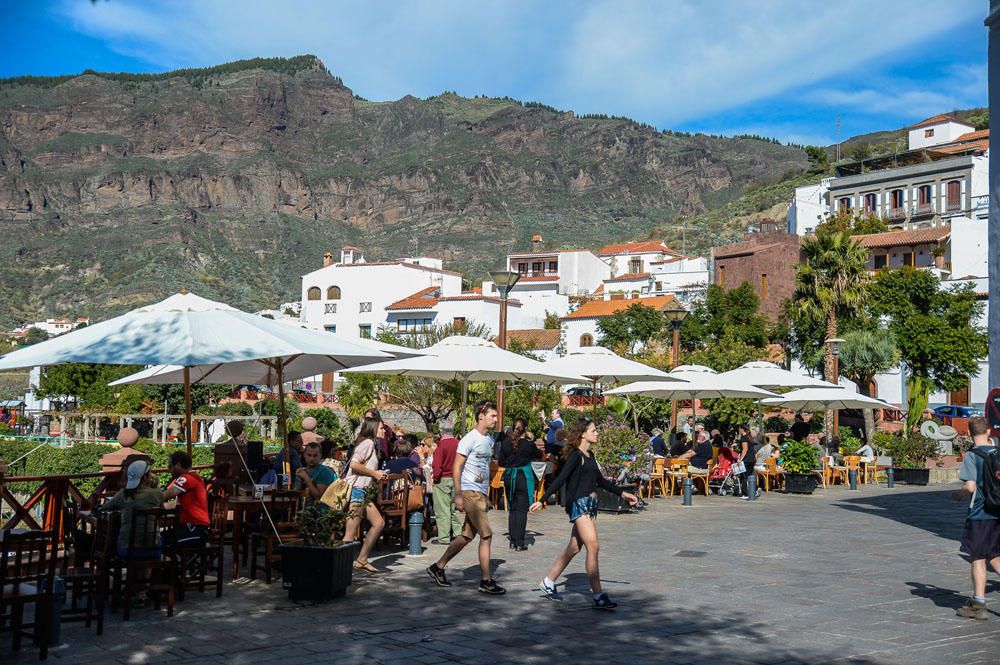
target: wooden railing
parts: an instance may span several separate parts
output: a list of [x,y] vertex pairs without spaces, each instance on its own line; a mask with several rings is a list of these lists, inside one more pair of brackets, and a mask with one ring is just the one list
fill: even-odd
[[[43,476],[0,476],[0,508],[10,509],[13,514],[0,525],[0,530],[23,528],[35,530],[52,530],[60,541],[64,532],[68,502],[84,509],[91,509],[98,503],[101,497],[117,486],[121,471],[102,472]],[[39,483],[37,487],[27,493],[27,499],[20,501],[12,485]],[[86,495],[77,485],[79,481],[100,478],[96,487]],[[213,469],[211,465],[193,467],[193,471]],[[36,519],[35,512],[41,503],[41,520]],[[155,469],[153,473],[167,473],[167,469]]]
[[[577,395],[567,395],[565,405],[573,407],[593,406],[595,399],[593,396]],[[596,401],[598,405],[604,405],[604,395],[596,397]]]

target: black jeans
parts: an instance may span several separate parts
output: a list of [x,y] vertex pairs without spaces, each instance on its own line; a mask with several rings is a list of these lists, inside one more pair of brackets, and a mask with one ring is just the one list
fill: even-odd
[[516,473],[516,483],[511,488],[510,476],[504,476],[506,495],[509,499],[508,512],[508,525],[509,539],[515,547],[525,546],[525,536],[530,499],[525,478],[523,473]]

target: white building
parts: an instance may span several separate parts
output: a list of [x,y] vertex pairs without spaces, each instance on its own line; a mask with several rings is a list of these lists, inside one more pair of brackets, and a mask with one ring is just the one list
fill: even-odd
[[37,328],[47,333],[51,338],[71,331],[83,325],[89,325],[90,319],[83,317],[78,317],[74,319],[60,318],[49,318],[44,321],[39,321],[21,326],[8,331],[8,334],[14,337],[24,337],[31,328]]
[[627,309],[636,303],[659,310],[676,301],[672,295],[640,298],[625,298],[620,296],[607,300],[592,300],[584,302],[576,310],[561,318],[565,352],[570,353],[584,347],[597,345],[600,338],[598,324],[600,320]]
[[678,258],[686,258],[683,254],[669,248],[663,241],[650,241],[614,244],[606,246],[599,251],[599,256],[609,265],[610,271],[609,277],[613,278],[644,273],[652,273],[656,267],[671,259]]
[[961,136],[975,131],[974,127],[961,122],[948,115],[939,115],[924,120],[908,128],[908,148],[912,150],[957,142]]
[[829,207],[828,198],[830,178],[824,178],[820,183],[796,188],[793,200],[789,206],[787,213],[788,232],[792,234],[808,235],[814,232],[816,226],[825,220],[829,214]]

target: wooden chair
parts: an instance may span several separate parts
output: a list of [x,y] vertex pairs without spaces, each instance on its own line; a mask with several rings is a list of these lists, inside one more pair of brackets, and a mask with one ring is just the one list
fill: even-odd
[[[208,583],[214,584],[217,598],[222,596],[224,566],[224,556],[228,523],[228,511],[224,502],[216,501],[210,507],[210,523],[208,532],[203,542],[192,544],[178,545],[177,553],[178,565],[177,577],[178,583],[178,599],[183,601],[187,588],[196,588],[203,594]],[[208,575],[211,570],[214,574]]]
[[709,480],[715,466],[715,462],[709,461],[706,473],[694,473],[690,472],[690,465],[688,468],[689,476],[691,477],[693,489],[697,491],[698,484],[701,483],[703,492],[705,496],[709,496],[710,492],[709,485]]
[[[124,557],[116,557],[112,562],[113,575],[112,610],[121,600],[123,607],[123,620],[130,620],[133,600],[138,592],[145,591],[154,598],[154,608],[160,609],[160,595],[165,597],[168,617],[173,616],[175,598],[177,563],[176,549],[169,540],[177,525],[177,514],[174,510],[156,509],[147,511],[134,511],[128,541],[128,547]],[[161,551],[158,557],[146,558],[141,556],[142,549],[149,549],[140,539],[141,534],[137,528],[140,523],[144,525],[143,532],[153,531]]]
[[889,466],[880,465],[877,458],[870,462],[864,461],[861,462],[862,476],[864,483],[877,483],[879,480],[879,476],[885,474]]
[[[53,531],[33,531],[22,533],[6,531],[0,544],[0,630],[12,632],[12,651],[20,651],[22,637],[32,638],[39,645],[39,659],[47,660],[51,626],[50,615],[53,600],[53,588],[57,559],[55,555]],[[33,622],[24,622],[24,608],[30,604],[34,605]]]
[[[654,485],[659,487],[660,495],[667,496],[667,480],[665,468],[667,458],[657,457],[652,460],[652,468],[649,475],[649,479],[646,485],[646,493],[649,499],[654,496]],[[640,484],[640,492],[642,487]]]
[[386,538],[392,535],[399,535],[400,546],[406,546],[408,538],[408,507],[410,484],[410,476],[407,472],[399,474],[390,474],[380,481],[376,501],[377,507],[385,519],[385,525],[381,537]]
[[[772,457],[764,458],[764,470],[756,472],[758,479],[763,479],[763,483],[765,491],[770,491],[772,480],[774,481],[774,486],[779,488],[782,483],[784,478],[783,472],[779,471],[777,465],[777,459]],[[758,481],[758,486],[761,484]]]
[[[272,584],[272,568],[281,562],[280,544],[298,540],[300,535],[294,521],[296,513],[304,504],[305,498],[303,493],[273,490],[269,492],[264,500],[267,511],[274,523],[273,528],[266,514],[262,516],[260,530],[250,535],[250,578],[256,579],[259,556],[263,557],[265,583]],[[298,499],[292,503],[287,502],[289,495]],[[287,499],[279,502],[283,496]]]
[[[112,516],[106,513],[97,516],[94,520],[89,543],[84,543],[82,538],[78,538],[79,533],[74,530],[73,541],[66,541],[71,544],[74,556],[63,559],[60,575],[65,581],[69,604],[62,609],[61,622],[74,622],[83,621],[88,629],[96,619],[96,635],[103,635],[105,604],[108,586],[107,582],[111,552],[113,532]],[[79,605],[85,599],[85,605]]]
[[850,471],[855,471],[857,475],[859,484],[864,482],[864,481],[861,469],[861,458],[857,455],[849,455],[844,457],[843,471],[844,484],[848,484]]
[[502,500],[505,513],[508,509],[503,480],[504,467],[491,463],[491,478],[489,486],[489,500],[493,507],[497,508]]
[[688,468],[690,460],[677,458],[668,460],[667,471],[667,477],[669,484],[669,488],[670,494],[673,494],[679,480],[683,484],[683,479],[689,476]]

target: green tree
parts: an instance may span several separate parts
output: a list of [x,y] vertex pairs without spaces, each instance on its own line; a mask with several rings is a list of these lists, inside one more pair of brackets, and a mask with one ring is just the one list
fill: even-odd
[[825,147],[815,146],[806,146],[805,149],[810,166],[810,173],[820,174],[829,172],[830,167],[829,160],[829,153]]
[[929,392],[933,389],[949,391],[963,388],[971,376],[979,372],[979,360],[987,356],[989,339],[986,331],[977,324],[986,305],[977,300],[973,287],[967,284],[942,291],[938,279],[928,271],[905,267],[880,273],[872,290],[874,314],[888,319],[888,328],[907,368],[907,420],[908,432],[917,425],[927,402]]
[[49,339],[49,334],[45,331],[39,328],[32,326],[27,331],[24,341],[24,346],[29,346]]
[[[154,385],[142,385],[143,395],[145,400],[161,405],[165,402],[170,413],[183,413],[185,409],[184,388],[183,384],[164,384]],[[204,406],[214,403],[230,394],[233,389],[233,385],[223,384],[218,385],[208,384],[193,384],[190,388],[192,407],[192,412],[196,412]],[[131,372],[137,371],[132,368]]]
[[546,311],[543,326],[544,329],[550,329],[557,330],[561,328],[561,321],[559,315],[556,313]]
[[109,383],[139,370],[142,366],[81,363],[67,363],[48,367],[41,376],[38,395],[49,398],[68,397],[76,401],[79,407],[88,410],[109,410],[120,413],[137,411],[142,403],[143,389],[137,386],[111,387]]
[[837,212],[818,225],[815,230],[815,235],[821,235],[842,232],[847,232],[853,235],[866,235],[885,232],[889,230],[888,222],[877,215],[858,210],[838,210]]
[[599,344],[617,352],[631,355],[635,353],[638,345],[648,346],[651,341],[660,337],[665,329],[665,319],[661,312],[640,302],[636,302],[626,309],[599,320],[597,327],[600,335]]
[[768,341],[768,321],[759,311],[760,300],[753,287],[745,282],[739,286],[728,291],[717,285],[709,285],[705,299],[694,306],[681,325],[680,337],[682,349],[692,351],[719,344],[724,340],[736,341],[749,346],[764,348]]
[[[876,375],[890,370],[899,364],[899,352],[887,329],[851,331],[843,335],[844,341],[840,348],[839,357],[839,370],[841,374],[857,384],[862,394],[871,396],[871,385]],[[874,413],[872,409],[864,409],[866,435],[870,442],[874,433]]]
[[869,159],[875,155],[872,146],[867,143],[859,143],[852,148],[849,154],[849,158],[854,161],[861,161]]

